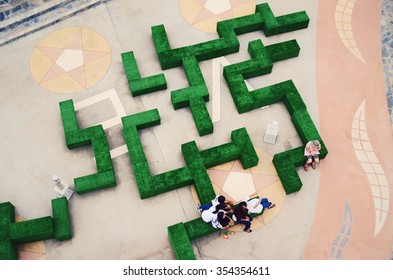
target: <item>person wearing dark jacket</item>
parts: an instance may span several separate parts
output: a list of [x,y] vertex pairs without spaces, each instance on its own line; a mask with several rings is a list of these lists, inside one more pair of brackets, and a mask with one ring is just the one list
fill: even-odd
[[245,225],[245,227],[243,230],[246,232],[250,233],[253,231],[249,228],[251,227],[251,222],[253,219],[248,210],[246,202],[242,201],[244,202],[239,203],[239,204],[234,210],[234,215],[236,219],[237,222]]

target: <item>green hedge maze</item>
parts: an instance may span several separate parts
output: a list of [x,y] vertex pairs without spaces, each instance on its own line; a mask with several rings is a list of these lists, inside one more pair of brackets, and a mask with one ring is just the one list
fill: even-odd
[[[175,49],[171,49],[165,28],[162,24],[152,27],[152,35],[160,63],[163,70],[183,65],[190,87],[172,92],[171,99],[175,109],[186,107],[190,107],[200,136],[213,132],[210,116],[204,113],[197,114],[198,110],[202,110],[202,100],[209,101],[206,91],[206,86],[197,69],[197,62],[239,52],[239,42],[237,36],[245,33],[262,30],[266,36],[270,36],[306,28],[308,27],[309,19],[304,11],[277,17],[273,14],[268,4],[261,4],[256,7],[255,14],[219,22],[217,26],[218,39],[190,46]],[[320,158],[326,158],[327,150],[311,118],[307,112],[307,108],[295,86],[291,80],[255,90],[249,93],[244,80],[271,73],[275,62],[297,57],[301,49],[295,40],[264,46],[261,40],[249,41],[248,49],[251,59],[246,61],[224,67],[224,76],[239,114],[279,102],[284,102],[300,138],[304,145],[310,140],[317,139],[321,141],[322,147]],[[191,241],[214,232],[210,225],[199,219],[185,223],[180,223],[168,228],[168,234],[177,259],[196,259],[191,245]],[[304,163],[303,146],[274,155],[273,162],[284,188],[287,194],[301,190],[302,183],[295,168]],[[199,99],[200,108],[192,107],[194,99]],[[199,91],[194,87],[200,86]],[[205,126],[199,124],[204,122]]]
[[[182,67],[188,82],[189,87],[173,90],[170,94],[171,104],[175,110],[189,108],[199,135],[203,136],[213,133],[214,127],[206,105],[209,100],[209,92],[198,62],[239,52],[240,46],[238,35],[262,30],[267,37],[307,28],[310,21],[305,11],[279,16],[273,14],[268,4],[258,4],[254,14],[218,22],[217,27],[218,38],[209,41],[172,49],[164,25],[151,26],[152,38],[162,71],[177,67]],[[209,202],[216,196],[207,172],[208,168],[239,159],[245,169],[257,166],[259,159],[245,127],[230,132],[230,142],[200,151],[195,141],[181,144],[181,151],[186,166],[156,175],[151,174],[139,133],[143,129],[149,129],[162,123],[157,109],[122,117],[123,132],[141,200],[193,184],[202,205]],[[294,126],[303,144],[314,139],[320,140],[322,147],[320,158],[325,158],[328,151],[294,83],[289,80],[250,91],[246,88],[245,79],[262,76],[272,72],[274,63],[299,56],[300,48],[296,40],[287,41],[265,46],[261,39],[248,42],[248,51],[250,59],[224,67],[224,78],[227,83],[233,100],[239,114],[243,114],[274,103],[283,102],[290,116]],[[0,203],[0,259],[17,259],[17,244],[21,244],[54,238],[61,241],[72,239],[71,222],[68,209],[68,202],[65,197],[52,200],[53,217],[49,216],[16,223],[14,206],[10,202]],[[61,118],[63,126],[66,146],[71,149],[88,145],[92,145],[97,169],[96,173],[74,179],[75,191],[80,194],[116,186],[116,179],[107,139],[102,124],[86,128],[79,128],[73,101],[67,100],[59,103]],[[184,223],[179,223],[168,227],[168,235],[177,260],[196,259],[191,242],[218,230],[200,218]],[[120,54],[132,97],[135,97],[167,89],[167,83],[164,73],[145,77],[141,77],[134,52],[130,51]],[[301,190],[302,184],[296,169],[304,163],[304,145],[274,155],[273,162],[286,193],[289,194]]]

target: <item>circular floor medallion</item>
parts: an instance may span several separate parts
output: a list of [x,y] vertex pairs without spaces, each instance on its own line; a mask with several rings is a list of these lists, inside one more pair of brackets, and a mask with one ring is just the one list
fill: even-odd
[[216,22],[255,13],[256,1],[254,0],[180,0],[180,10],[182,15],[189,24],[201,31],[212,33],[216,33]]
[[98,33],[89,29],[77,27],[61,29],[50,34],[37,44],[32,53],[30,60],[30,69],[33,79],[42,87],[52,92],[59,93],[76,93],[91,87],[101,80],[108,70],[111,62],[111,50],[107,41]]

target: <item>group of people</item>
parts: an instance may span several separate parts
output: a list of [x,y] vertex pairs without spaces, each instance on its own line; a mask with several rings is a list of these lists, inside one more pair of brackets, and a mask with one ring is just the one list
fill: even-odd
[[[243,224],[245,226],[243,230],[248,233],[252,232],[251,228],[252,216],[253,213],[261,213],[264,208],[272,208],[276,206],[266,198],[259,199],[255,198],[248,200],[244,200],[235,206],[232,200],[227,200],[224,196],[219,195],[211,203],[201,206],[197,205],[197,209],[201,214],[202,219],[206,222],[210,222],[214,228],[218,228],[222,230],[226,230],[230,227],[237,223]],[[322,149],[319,140],[312,140],[307,143],[304,150],[305,162],[303,166],[304,170],[308,172],[308,166],[311,165],[312,169],[316,169],[316,166],[319,161],[319,151]],[[236,233],[228,230],[227,232],[222,232],[221,235],[224,239],[228,239],[229,236]]]
[[[236,205],[231,200],[227,200],[223,195],[219,195],[209,204],[196,207],[201,213],[202,219],[206,222],[210,222],[214,228],[218,228],[222,230],[226,230],[230,227],[237,223],[243,224],[245,226],[243,230],[248,233],[252,232],[251,228],[252,214],[262,212],[263,208],[272,208],[276,206],[265,198],[260,199],[256,198],[245,201],[243,201]],[[228,240],[228,237],[235,234],[235,232],[229,230],[221,233],[221,237]]]

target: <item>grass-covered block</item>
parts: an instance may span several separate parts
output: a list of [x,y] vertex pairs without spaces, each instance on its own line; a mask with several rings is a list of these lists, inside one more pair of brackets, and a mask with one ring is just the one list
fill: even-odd
[[15,220],[15,209],[12,203],[8,202],[3,202],[5,203],[0,203],[0,226],[7,225],[10,223],[13,223]]
[[164,74],[160,74],[142,78],[139,71],[134,52],[130,51],[131,52],[126,52],[121,54],[121,56],[126,75],[131,89],[132,96],[137,96],[153,92],[160,90],[163,90],[167,88],[166,80]]
[[158,74],[156,75],[151,76],[147,77],[144,77],[140,79],[129,82],[132,95],[133,97],[158,91],[167,89],[167,83],[164,74]]
[[192,245],[186,231],[183,223],[179,223],[168,227],[168,234],[175,256],[177,260],[194,260],[196,259],[195,254],[194,254]]
[[[156,195],[155,186],[153,182],[152,183],[152,178],[147,161],[141,157],[135,157],[133,153],[132,155],[130,152],[129,157],[133,159],[132,164],[134,174],[138,188],[141,199],[143,199],[154,196]],[[139,158],[142,161],[138,161]]]
[[316,127],[313,122],[307,110],[303,109],[305,110],[298,110],[293,113],[291,118],[293,123],[300,138],[304,144],[314,139],[319,139],[321,138]]
[[5,202],[0,204],[0,240],[4,240],[8,238],[9,236],[9,224],[15,222],[15,210],[13,205],[9,202]]
[[65,133],[78,130],[78,124],[75,112],[74,107],[73,101],[70,99],[71,100],[66,100],[59,103],[60,110],[63,127]]
[[156,175],[152,177],[152,185],[154,189],[154,195],[160,194],[193,184],[194,180],[193,174],[188,166],[183,167],[169,171]]
[[78,131],[76,131],[70,132],[65,134],[66,138],[66,144],[69,149],[72,149],[85,146],[90,145],[92,144],[92,140],[93,138],[106,137],[102,125],[98,125],[91,127],[82,129]]
[[190,108],[198,133],[201,136],[207,135],[213,133],[214,127],[213,123],[211,119],[208,111],[205,104],[204,100],[201,98],[190,99]]
[[299,53],[300,48],[295,40],[279,43],[265,47],[260,40],[250,41],[248,49],[252,60],[245,61],[230,65],[224,67],[224,77],[227,83],[236,106],[239,113],[244,113],[255,109],[282,101],[286,91],[282,89],[280,84],[273,85],[266,87],[254,90],[250,92],[245,85],[245,79],[263,75],[270,73],[272,70],[273,64],[271,63],[281,60],[296,57]]
[[128,82],[140,79],[141,77],[137,64],[133,50],[129,52],[126,52],[121,54],[121,56],[125,72]]
[[271,36],[283,33],[297,30],[307,28],[309,23],[309,18],[306,12],[304,11],[294,13],[276,17],[272,12],[268,3],[264,3],[256,6],[256,12],[261,14],[264,20],[263,29],[265,36]]
[[240,153],[240,160],[244,169],[247,169],[253,167],[257,165],[259,161],[259,159],[254,147],[248,134],[246,129],[245,128],[242,128],[232,131],[231,136],[232,141],[236,144],[239,149]]
[[191,111],[196,127],[200,136],[204,136],[213,132],[213,124],[206,106],[205,102],[209,101],[209,96],[208,89],[198,63],[197,57],[193,56],[182,58],[182,63],[188,82],[190,86],[186,88],[176,90],[171,92],[171,101],[175,110],[182,108],[189,107]]
[[148,128],[157,125],[159,125],[161,120],[158,109],[153,109],[151,110],[134,114],[129,116],[123,117],[121,118],[123,125],[126,129],[130,128],[131,129],[135,127],[138,130]]
[[61,197],[61,198],[52,199],[51,203],[52,205],[52,209],[55,231],[55,238],[60,241],[64,240],[68,240],[72,238],[72,231],[71,224],[67,199],[65,197]]
[[277,154],[275,154],[273,158],[273,163],[277,171],[286,194],[289,194],[300,190],[302,186],[302,183],[295,167],[291,151],[288,151]]
[[214,228],[210,222],[208,223],[204,222],[201,218],[198,218],[185,223],[184,222],[184,226],[186,230],[188,236],[191,241],[192,241],[219,231],[220,231],[220,229]]
[[183,61],[183,67],[189,84],[192,86],[198,85],[205,84],[205,81],[199,66],[198,61],[195,56],[191,56],[183,58],[182,63]]
[[298,57],[298,56],[300,52],[300,47],[297,42],[296,40],[289,40],[291,41],[287,41],[275,44],[270,45],[266,47],[266,52],[267,50],[268,55],[272,62],[276,62],[296,57]]
[[104,188],[117,186],[108,142],[102,125],[97,125],[86,128],[79,129],[75,112],[73,101],[70,99],[59,103],[61,115],[64,130],[66,146],[71,149],[88,145],[92,145],[97,169],[97,173],[74,179],[76,190],[79,194]]
[[0,260],[17,260],[18,258],[18,252],[16,244],[11,241],[8,239],[3,239],[5,240],[0,240]]
[[306,110],[307,108],[304,102],[296,88],[292,80],[288,80],[281,83],[280,84],[280,90],[284,93],[284,97],[283,101],[289,114],[292,115],[295,111]]
[[239,158],[240,152],[240,148],[236,145],[232,143],[227,143],[212,148],[201,151],[201,153],[204,159],[204,161],[206,168],[210,168],[216,166],[235,160]]
[[214,189],[208,174],[204,163],[204,159],[202,155],[199,151],[195,142],[196,141],[192,141],[182,145],[182,153],[187,165],[187,166],[192,174],[194,179],[194,183],[197,194],[201,204],[207,203],[214,199],[215,195]]
[[162,25],[152,26],[151,28],[153,41],[156,49],[157,54],[158,53],[162,53],[171,49],[167,35],[164,25],[160,24]]
[[75,189],[78,194],[82,194],[87,192],[99,190],[116,186],[116,178],[113,170],[109,170],[101,172],[76,178],[74,180]]
[[[201,84],[199,85],[191,86],[186,88],[175,90],[171,92],[171,102],[175,110],[191,106],[190,104],[190,100],[195,99],[201,99],[205,102],[209,101],[209,95],[208,90],[206,84]],[[204,103],[203,105],[206,107]]]
[[10,237],[9,235],[10,240],[17,244],[21,244],[35,242],[53,238],[55,237],[55,229],[54,225],[53,218],[49,216],[25,221],[14,223],[9,224],[10,233]]

